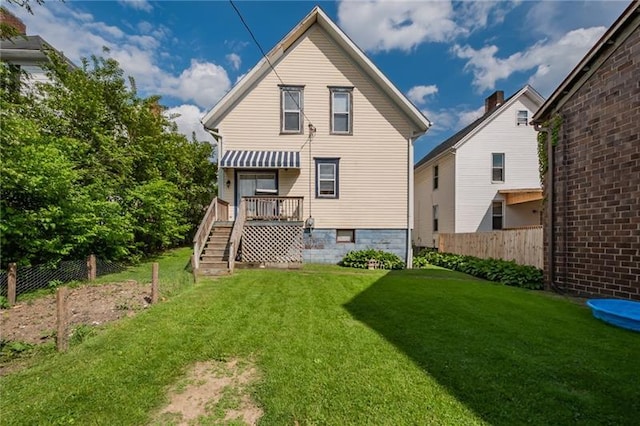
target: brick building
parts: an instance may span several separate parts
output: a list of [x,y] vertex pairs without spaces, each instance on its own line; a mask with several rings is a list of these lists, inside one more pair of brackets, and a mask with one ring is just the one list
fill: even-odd
[[[544,182],[545,202],[545,280],[548,288],[579,295],[640,300],[640,2],[634,0],[543,105],[533,118],[534,124],[547,129],[557,128],[557,137],[547,135],[548,171]],[[561,121],[553,124],[557,115]]]

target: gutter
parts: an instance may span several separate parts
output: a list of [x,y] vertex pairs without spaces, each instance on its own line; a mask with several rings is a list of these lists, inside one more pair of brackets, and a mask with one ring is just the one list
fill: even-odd
[[408,138],[408,157],[407,180],[408,187],[407,210],[407,218],[406,267],[408,269],[412,269],[413,256],[412,233],[414,226],[414,164],[413,166],[414,158],[414,143],[417,138],[427,133],[427,132],[431,126],[429,125],[425,131],[415,132],[412,136]]
[[223,196],[222,192],[225,186],[224,183],[224,178],[222,168],[220,167],[221,163],[221,159],[223,154],[223,136],[219,132],[218,128],[209,128],[205,123],[201,121],[201,123],[205,131],[211,135],[214,139],[214,144],[218,146],[217,159],[217,173],[218,193],[218,197],[223,200],[225,199]]

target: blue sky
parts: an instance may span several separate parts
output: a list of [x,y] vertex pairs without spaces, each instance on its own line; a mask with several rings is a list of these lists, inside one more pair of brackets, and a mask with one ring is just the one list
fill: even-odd
[[[548,96],[627,6],[630,1],[415,1],[363,0],[328,2],[284,1],[236,1],[237,5],[265,51],[269,50],[317,4],[366,52],[373,61],[435,124],[429,133],[416,143],[416,160],[422,158],[429,150],[481,114],[485,98],[496,90],[504,90],[507,97],[528,82],[544,96]],[[186,135],[195,130],[201,140],[211,139],[200,127],[199,120],[260,58],[260,53],[228,1],[58,1],[48,0],[43,6],[33,5],[33,15],[3,0],[3,4],[25,21],[28,35],[39,35],[75,62],[93,54],[102,55],[102,46],[110,47],[110,55],[118,60],[126,73],[135,77],[139,91],[144,95],[159,94],[171,113],[181,114],[175,121]]]

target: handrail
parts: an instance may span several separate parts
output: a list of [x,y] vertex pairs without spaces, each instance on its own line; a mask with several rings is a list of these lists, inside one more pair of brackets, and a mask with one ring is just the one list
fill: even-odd
[[220,200],[216,197],[214,197],[207,209],[205,214],[193,239],[194,247],[194,266],[197,270],[199,267],[200,257],[204,249],[204,245],[210,233],[214,223],[220,217],[225,217],[220,214],[219,210],[228,209],[228,204],[226,201]]
[[303,197],[264,196],[250,196],[242,198],[247,201],[245,211],[247,220],[269,220],[302,221],[303,213]]
[[233,273],[235,264],[235,260],[240,241],[242,234],[243,229],[246,218],[246,200],[244,196],[240,202],[237,215],[233,226],[229,241],[229,247],[228,268],[231,273]]

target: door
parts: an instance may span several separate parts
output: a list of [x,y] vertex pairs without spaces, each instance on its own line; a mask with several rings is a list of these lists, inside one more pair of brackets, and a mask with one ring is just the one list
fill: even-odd
[[[266,193],[273,193],[277,196],[277,187],[276,172],[237,172],[236,199],[236,215],[237,213],[237,209],[243,196],[253,196]],[[247,211],[249,216],[255,215],[255,203],[246,207],[251,210]]]

